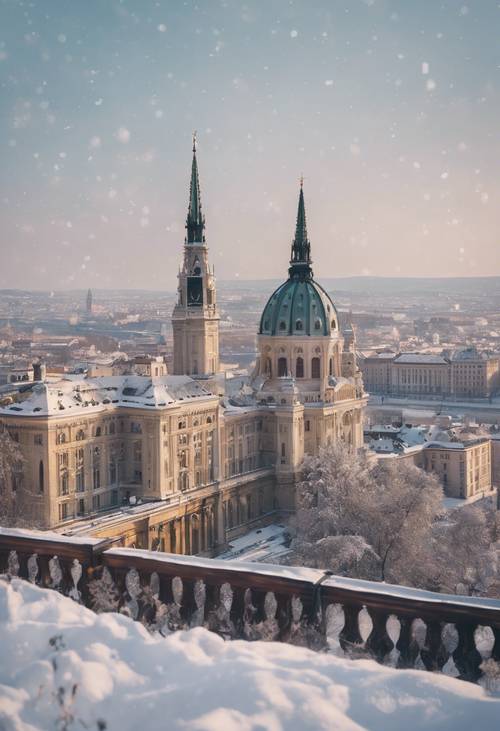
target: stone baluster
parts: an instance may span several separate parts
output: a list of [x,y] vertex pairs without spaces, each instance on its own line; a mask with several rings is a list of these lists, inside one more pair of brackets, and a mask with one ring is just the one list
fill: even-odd
[[373,624],[371,632],[367,639],[365,647],[376,660],[382,662],[387,655],[393,648],[394,644],[387,632],[387,620],[389,615],[386,611],[377,609],[369,608],[368,610]]
[[460,674],[460,679],[475,682],[478,680],[481,675],[480,666],[482,662],[482,658],[476,646],[475,639],[475,631],[477,627],[477,623],[464,623],[460,622],[455,624],[458,634],[458,645],[453,654],[453,658],[456,666]]
[[400,632],[398,640],[396,643],[396,648],[399,652],[397,667],[402,668],[414,668],[420,649],[418,643],[415,638],[413,630],[413,625],[414,619],[407,617],[398,617],[400,624]]
[[343,604],[344,618],[344,625],[339,635],[339,643],[346,654],[350,654],[363,646],[363,641],[359,629],[359,614],[363,605],[347,604]]
[[420,652],[423,663],[428,671],[440,671],[448,659],[449,654],[444,645],[442,639],[442,635],[443,623],[435,620],[426,621],[426,630],[425,643]]

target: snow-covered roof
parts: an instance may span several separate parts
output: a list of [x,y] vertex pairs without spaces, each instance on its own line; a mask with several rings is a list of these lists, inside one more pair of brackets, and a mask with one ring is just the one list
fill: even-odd
[[436,365],[448,364],[448,360],[444,356],[431,353],[401,353],[395,358],[394,362],[400,364],[413,364]]
[[152,377],[134,375],[85,378],[81,376],[68,375],[55,382],[46,382],[33,385],[30,397],[0,409],[1,415],[32,416],[59,416],[76,413],[93,413],[117,407],[162,409],[176,405],[181,402],[189,402],[195,399],[206,399],[214,396],[198,382],[188,376],[177,376],[171,375]]

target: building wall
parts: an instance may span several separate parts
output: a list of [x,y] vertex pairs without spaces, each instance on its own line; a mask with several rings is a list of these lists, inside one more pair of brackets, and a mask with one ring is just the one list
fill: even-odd
[[491,442],[486,439],[473,444],[465,444],[463,448],[427,446],[424,451],[424,467],[427,471],[434,472],[438,477],[447,496],[458,498],[468,498],[481,493],[491,491],[492,484]]

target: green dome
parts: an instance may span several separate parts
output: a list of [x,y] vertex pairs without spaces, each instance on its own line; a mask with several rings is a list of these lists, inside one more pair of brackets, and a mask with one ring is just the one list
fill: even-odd
[[260,323],[259,334],[263,335],[319,336],[328,336],[338,329],[338,317],[334,304],[325,290],[310,277],[302,279],[291,277],[272,294],[264,309]]

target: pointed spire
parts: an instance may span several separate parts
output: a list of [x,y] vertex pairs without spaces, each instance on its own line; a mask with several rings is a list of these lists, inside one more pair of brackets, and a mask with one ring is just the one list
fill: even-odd
[[292,245],[289,273],[290,277],[311,278],[312,274],[310,252],[310,243],[308,239],[303,188],[303,176],[300,177],[300,188],[297,217],[295,235]]
[[196,153],[196,132],[193,133],[193,154],[188,212],[186,223],[186,228],[187,232],[186,243],[197,243],[205,241],[204,233],[205,221],[202,213],[200,189]]

